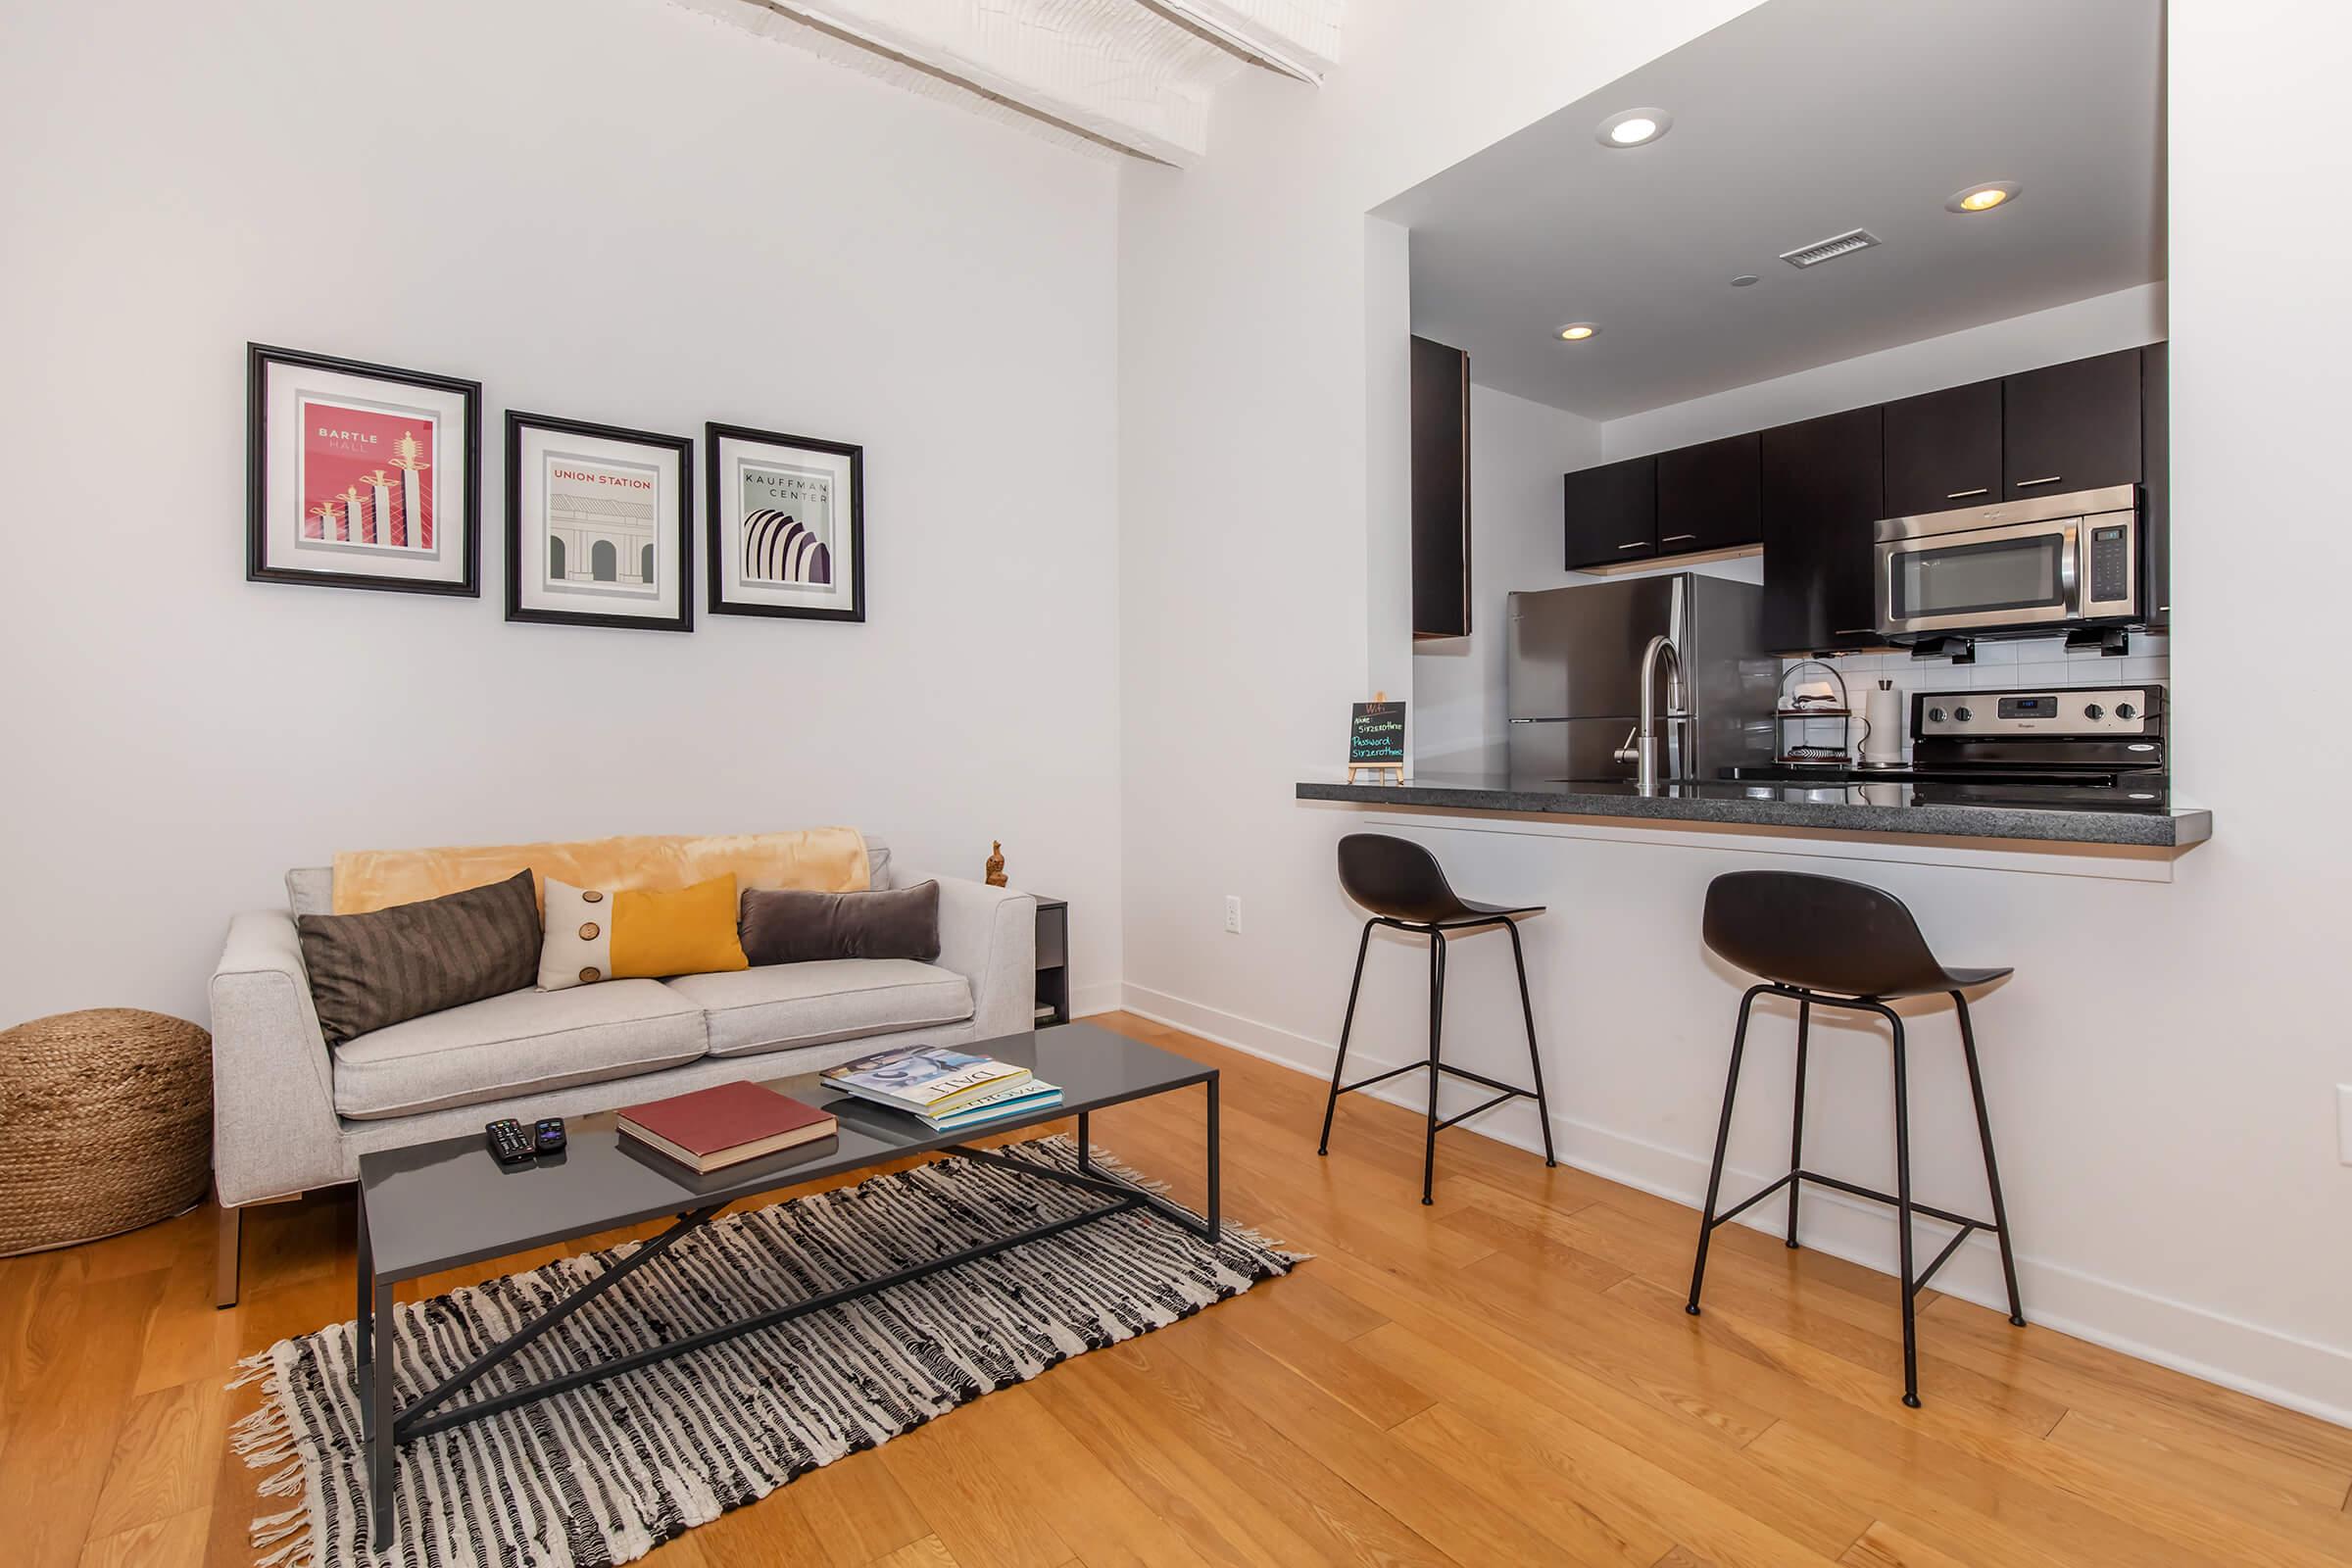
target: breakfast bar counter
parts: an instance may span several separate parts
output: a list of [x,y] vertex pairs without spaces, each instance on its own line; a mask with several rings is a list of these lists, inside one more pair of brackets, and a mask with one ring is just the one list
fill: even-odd
[[1663,784],[1645,793],[1630,782],[1530,782],[1499,773],[1422,773],[1400,784],[1350,784],[1329,779],[1297,782],[1298,800],[1474,812],[1517,812],[1675,823],[1703,823],[1827,830],[1869,835],[1922,835],[2064,844],[2184,849],[2212,836],[2211,810],[2176,805],[2161,785],[2145,792],[2145,802],[2083,801],[2082,792],[2057,786],[2005,788],[1997,800],[1952,801],[1945,790],[1908,780],[1847,783],[1736,780]]

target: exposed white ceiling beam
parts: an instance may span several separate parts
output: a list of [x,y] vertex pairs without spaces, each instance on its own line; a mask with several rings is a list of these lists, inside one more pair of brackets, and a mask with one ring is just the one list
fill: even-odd
[[1173,165],[1190,165],[1205,152],[1208,103],[1217,81],[1242,68],[1229,48],[1128,0],[684,0],[689,6],[763,33],[784,36],[793,24],[858,45],[897,63],[1127,153]]
[[1209,37],[1253,62],[1317,86],[1335,63],[1342,0],[1140,0],[1141,4]]

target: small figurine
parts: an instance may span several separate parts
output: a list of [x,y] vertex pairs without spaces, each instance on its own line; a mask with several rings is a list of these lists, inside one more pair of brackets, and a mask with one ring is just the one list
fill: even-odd
[[1002,851],[1001,841],[992,841],[992,852],[985,864],[985,880],[988,885],[998,887],[1007,886],[1004,870],[1005,862]]

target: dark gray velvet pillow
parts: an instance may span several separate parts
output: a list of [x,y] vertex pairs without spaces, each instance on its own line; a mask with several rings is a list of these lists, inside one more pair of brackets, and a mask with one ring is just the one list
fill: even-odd
[[535,985],[543,940],[532,874],[527,869],[505,881],[368,913],[298,916],[296,923],[314,1001],[326,1042],[336,1044],[414,1017]]
[[754,966],[833,958],[906,958],[929,962],[940,956],[938,882],[928,881],[910,888],[836,894],[789,890],[747,891],[742,898],[741,943],[747,957]]

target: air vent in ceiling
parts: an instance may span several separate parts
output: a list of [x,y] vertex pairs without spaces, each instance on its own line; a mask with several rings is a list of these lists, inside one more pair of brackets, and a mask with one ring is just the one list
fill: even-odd
[[1866,230],[1857,228],[1807,246],[1782,253],[1780,259],[1801,270],[1880,244],[1879,239]]

